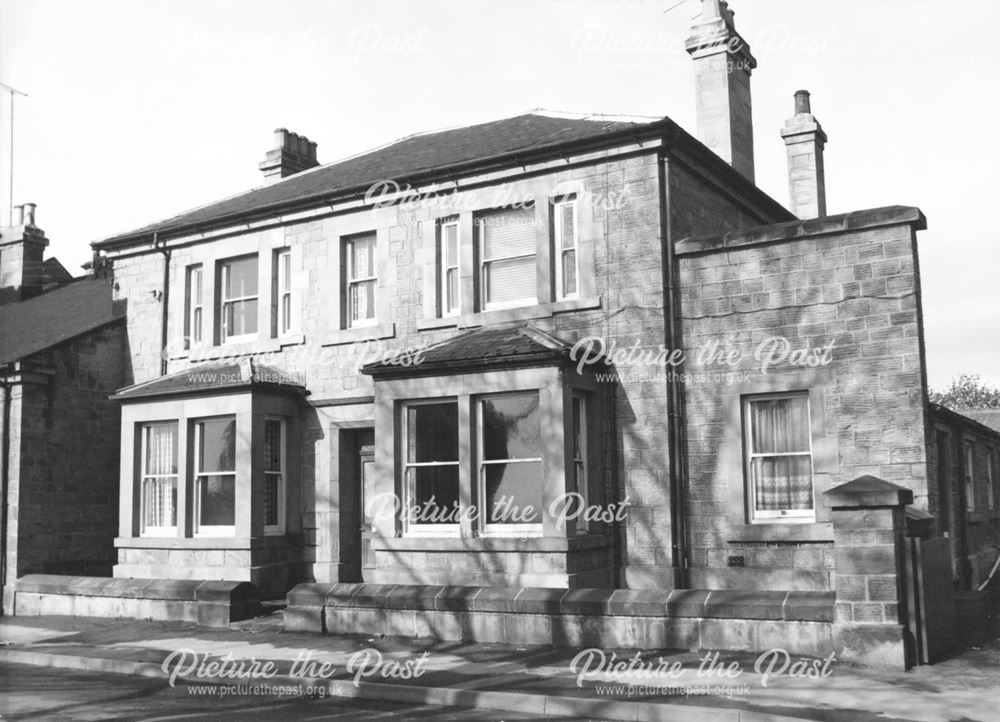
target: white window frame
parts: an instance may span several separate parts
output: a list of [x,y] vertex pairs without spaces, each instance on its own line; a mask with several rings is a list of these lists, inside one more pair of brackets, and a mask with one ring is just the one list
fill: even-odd
[[[257,294],[253,295],[226,297],[227,278],[232,263],[252,258],[256,261],[259,275],[259,257],[257,253],[219,260],[220,269],[219,274],[220,286],[218,294],[219,300],[219,318],[220,340],[223,344],[244,342],[258,339],[260,331],[259,324],[260,302],[259,276]],[[230,335],[227,330],[226,317],[226,307],[231,304],[246,302],[252,300],[257,301],[257,307],[258,319],[254,322],[257,328],[256,332],[234,335]]]
[[975,459],[974,442],[966,440],[963,446],[964,455],[963,474],[964,475],[963,482],[965,486],[966,498],[966,511],[971,512],[976,511],[975,485],[975,478],[974,463]]
[[[344,255],[344,292],[345,324],[347,328],[352,328],[372,326],[377,324],[378,289],[377,278],[378,271],[376,257],[378,241],[376,233],[368,233],[355,236],[343,238],[342,251]],[[371,318],[354,319],[354,288],[369,283],[373,284]],[[358,276],[354,267],[355,254],[353,252],[354,245],[359,242],[371,242],[372,276]]]
[[541,485],[541,506],[537,511],[538,523],[497,523],[491,525],[488,521],[491,510],[485,506],[487,502],[486,485],[486,467],[490,465],[520,463],[537,463],[544,477],[544,450],[539,449],[543,456],[521,459],[485,460],[484,446],[483,403],[491,399],[533,395],[539,400],[539,422],[542,426],[541,392],[537,388],[504,393],[479,395],[475,397],[476,415],[476,453],[477,467],[476,471],[477,497],[482,507],[477,516],[479,534],[484,537],[531,537],[543,535],[543,517],[545,513],[544,478],[540,481]]
[[[571,197],[553,203],[554,227],[554,233],[553,254],[555,263],[556,299],[560,301],[565,300],[576,299],[580,297],[580,269],[578,207],[575,197]],[[576,290],[571,293],[566,293],[565,289],[564,266],[563,260],[565,255],[571,251],[573,254],[576,284]],[[573,215],[573,245],[569,248],[564,248],[563,243],[563,218],[562,209],[566,206],[571,206]]]
[[[235,536],[235,525],[237,520],[236,499],[238,495],[237,482],[237,468],[238,464],[236,447],[237,439],[234,435],[234,468],[232,472],[202,472],[199,468],[199,463],[202,441],[203,423],[211,420],[232,419],[234,423],[238,423],[235,415],[230,414],[214,417],[203,417],[192,420],[194,443],[194,455],[192,459],[194,504],[193,527],[195,536],[213,537],[226,536]],[[231,476],[233,480],[234,525],[202,525],[200,521],[201,479],[209,476]]]
[[[480,301],[482,310],[486,311],[537,305],[539,301],[537,287],[532,295],[504,302],[491,302],[488,297],[489,285],[488,278],[489,274],[488,268],[491,263],[529,258],[535,258],[533,274],[537,279],[538,253],[537,241],[531,253],[487,258],[485,253],[486,245],[486,231],[489,219],[503,216],[503,209],[496,212],[486,213],[476,218],[478,242],[478,277],[480,288]],[[533,205],[531,209],[534,214]]]
[[[455,408],[456,424],[460,423],[459,408],[459,399],[455,397],[443,397],[432,399],[410,400],[400,405],[401,411],[401,466],[402,470],[403,506],[401,513],[403,535],[412,536],[456,537],[461,536],[461,504],[462,490],[461,467],[463,461],[461,457],[461,443],[459,438],[459,458],[453,462],[410,462],[407,454],[409,433],[408,410],[416,406],[427,405],[453,404]],[[423,524],[409,522],[409,511],[414,504],[414,489],[409,470],[413,468],[440,467],[452,466],[458,469],[458,497],[460,501],[459,516],[453,524]]]
[[[141,422],[140,426],[141,441],[140,448],[140,535],[146,537],[177,537],[177,526],[176,521],[179,517],[179,510],[176,505],[180,480],[180,474],[182,467],[179,457],[179,435],[178,420]],[[147,455],[150,431],[155,427],[170,427],[174,427],[176,438],[174,450],[175,457],[174,464],[177,469],[177,473],[171,474],[149,474],[147,467]],[[169,526],[146,526],[148,496],[146,480],[157,481],[164,480],[173,480],[174,500],[173,516],[176,524]]]
[[[439,249],[440,267],[438,285],[440,316],[444,317],[460,315],[461,310],[461,293],[460,258],[461,237],[459,219],[453,218],[442,222],[439,226]],[[448,230],[453,228],[455,235],[455,258],[450,257],[447,239]],[[453,300],[453,305],[449,305],[449,275],[453,271],[455,278],[455,296]]]
[[291,249],[285,248],[275,252],[274,265],[275,281],[273,285],[275,290],[274,311],[276,315],[275,322],[276,336],[286,336],[294,331],[294,321],[292,312],[291,267]]
[[[280,467],[277,471],[268,469],[265,461],[262,481],[264,485],[262,492],[262,497],[266,496],[266,488],[269,477],[277,477],[276,503],[277,511],[277,524],[268,524],[265,516],[264,523],[264,534],[277,535],[284,533],[286,510],[285,506],[287,467],[287,423],[283,417],[267,416],[264,420],[265,434],[268,423],[279,423],[279,453]],[[263,507],[263,497],[261,503]]]
[[204,265],[199,263],[187,266],[186,283],[187,307],[185,343],[185,348],[199,347],[203,343],[204,323],[204,307],[203,303],[204,285]]
[[[808,393],[800,392],[786,392],[747,396],[742,399],[743,405],[742,409],[745,456],[744,464],[747,517],[750,524],[785,523],[811,523],[815,522],[816,508],[815,495],[816,491],[812,432],[811,405]],[[805,456],[809,456],[809,470],[813,501],[812,508],[807,510],[756,510],[754,500],[757,496],[754,483],[753,464],[755,458],[787,456]],[[753,449],[752,420],[751,405],[757,402],[792,399],[790,398],[804,398],[806,402],[806,418],[809,424],[806,436],[808,440],[808,451],[772,453],[755,453]]]

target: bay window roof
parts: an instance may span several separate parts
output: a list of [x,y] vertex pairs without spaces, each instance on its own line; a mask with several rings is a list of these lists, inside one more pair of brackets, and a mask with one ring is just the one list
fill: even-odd
[[559,365],[572,363],[570,356],[573,343],[548,333],[531,324],[523,324],[518,326],[500,328],[488,327],[466,332],[413,354],[409,358],[414,362],[404,365],[392,359],[371,363],[362,367],[361,372],[377,378],[430,375],[459,370],[511,369],[523,367]]
[[285,370],[248,359],[237,361],[223,361],[194,366],[175,373],[118,390],[111,398],[125,401],[177,395],[218,393],[241,389],[257,389],[284,392],[305,396],[309,393],[302,382]]

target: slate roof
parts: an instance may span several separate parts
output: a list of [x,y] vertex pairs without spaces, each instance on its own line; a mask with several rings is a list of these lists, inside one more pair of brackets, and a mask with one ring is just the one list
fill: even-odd
[[419,356],[410,356],[418,362],[405,366],[385,361],[370,363],[361,368],[362,373],[374,376],[422,375],[454,370],[482,370],[488,368],[515,368],[527,366],[550,365],[567,362],[573,344],[545,332],[530,324],[523,324],[518,326],[499,328],[487,327],[469,331],[420,351]]
[[0,305],[0,366],[12,363],[101,327],[124,316],[114,305],[112,288],[106,279],[85,278],[60,286],[28,300]]
[[251,359],[244,359],[237,361],[227,360],[194,366],[178,372],[120,389],[112,398],[129,400],[185,394],[228,391],[235,389],[256,387],[277,389],[306,395],[305,386],[293,375],[279,368],[259,363]]
[[957,409],[955,412],[989,428],[996,432],[1000,433],[1000,409]]
[[377,181],[392,180],[404,187],[407,182],[425,182],[429,177],[447,172],[456,176],[464,172],[515,165],[542,152],[558,156],[559,150],[591,141],[605,145],[611,139],[627,140],[638,136],[649,137],[669,131],[692,143],[698,143],[667,118],[637,122],[596,117],[588,118],[561,117],[539,113],[527,113],[518,116],[459,128],[413,135],[357,156],[295,174],[278,182],[191,210],[147,226],[94,243],[97,248],[118,245],[151,237],[154,232],[165,234],[204,225],[219,224],[252,214],[313,205],[320,200],[354,194],[360,196]]

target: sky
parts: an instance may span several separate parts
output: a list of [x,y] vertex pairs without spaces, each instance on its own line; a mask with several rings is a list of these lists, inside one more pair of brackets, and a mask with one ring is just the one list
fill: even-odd
[[[14,101],[14,203],[37,202],[37,223],[52,241],[49,250],[76,274],[91,255],[88,243],[262,184],[258,163],[271,146],[274,128],[287,127],[317,142],[320,162],[334,161],[416,132],[507,117],[535,108],[585,113],[668,116],[695,133],[693,65],[683,46],[700,4],[695,0],[174,0],[0,0],[0,82],[28,94]],[[787,206],[786,153],[778,131],[793,111],[793,91],[809,89],[814,113],[829,137],[825,155],[829,214],[889,205],[916,205],[927,215],[928,229],[918,235],[929,377],[932,388],[942,388],[960,372],[975,373],[1000,386],[1000,232],[991,218],[1000,184],[1000,144],[993,138],[1000,107],[996,76],[1000,53],[994,30],[1000,23],[1000,2],[979,0],[732,0],[737,25],[759,63],[752,77],[757,184]],[[9,223],[10,113],[8,94],[0,92],[0,220]]]

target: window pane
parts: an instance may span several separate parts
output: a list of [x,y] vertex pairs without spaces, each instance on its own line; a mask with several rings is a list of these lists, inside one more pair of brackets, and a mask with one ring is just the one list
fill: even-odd
[[199,343],[202,339],[202,307],[194,308],[193,320],[192,323],[193,325],[192,334],[194,342]]
[[248,301],[230,302],[225,305],[225,320],[227,337],[254,334],[257,330],[257,299]]
[[199,501],[200,514],[199,525],[204,526],[233,526],[235,522],[235,477],[230,474],[199,477],[200,494]]
[[177,497],[176,478],[156,478],[152,479],[145,479],[143,483],[143,500],[144,506],[143,523],[145,527],[169,527],[176,526],[176,515]]
[[455,223],[444,226],[444,265],[447,267],[456,266],[458,257],[458,227]]
[[365,282],[356,283],[351,286],[351,320],[363,320],[375,318],[375,281],[367,281]]
[[483,450],[485,460],[495,460],[537,458],[541,458],[539,403],[537,394],[490,398],[482,400]]
[[235,441],[236,423],[234,417],[227,418],[206,420],[198,423],[199,435],[199,449],[198,472],[235,472]]
[[350,252],[350,265],[351,279],[366,278],[374,276],[374,260],[373,256],[374,244],[374,238],[369,237],[356,239],[349,242]]
[[453,310],[458,308],[458,273],[457,269],[453,268],[447,271],[446,276],[446,301],[445,310]]
[[291,283],[291,274],[290,253],[286,252],[281,254],[280,259],[280,267],[282,286],[283,290],[287,290],[290,289]]
[[177,423],[146,426],[146,453],[144,475],[172,475],[178,473],[177,452],[177,442],[178,434]]
[[809,423],[807,398],[803,396],[752,402],[750,406],[753,453],[776,453],[805,452],[809,450]]
[[253,256],[226,262],[224,274],[224,298],[230,299],[257,295],[258,284],[257,271],[257,257]]
[[572,401],[573,438],[574,458],[578,459],[582,458],[584,446],[582,435],[583,431],[582,402],[580,398],[574,397]]
[[484,260],[525,255],[534,255],[536,251],[536,242],[534,224],[534,208],[529,208],[501,212],[482,216],[480,220],[480,229],[483,236],[482,248]]
[[419,507],[419,518],[410,518],[410,523],[425,524],[458,524],[459,494],[459,469],[457,464],[445,466],[413,467],[408,469],[410,487],[412,495],[410,506]]
[[458,438],[458,408],[455,402],[434,404],[420,404],[407,407],[407,461],[415,463],[459,461]]
[[565,251],[562,257],[562,274],[563,286],[562,293],[566,296],[577,293],[576,251]]
[[286,294],[281,298],[281,331],[285,332],[291,329],[291,297]]
[[534,256],[525,258],[502,261],[492,261],[485,266],[484,273],[485,299],[487,303],[501,303],[527,299],[533,299],[537,297],[536,263]]
[[192,301],[194,305],[200,305],[202,296],[202,271],[201,267],[196,267],[192,269],[191,282],[191,289]]
[[757,511],[808,510],[813,508],[812,484],[810,467],[812,462],[808,455],[796,456],[761,458],[753,459],[752,470],[755,493],[754,506]]
[[541,462],[522,462],[509,464],[489,464],[484,466],[488,523],[508,523],[513,524],[540,523],[542,498]]
[[281,461],[281,422],[276,420],[267,420],[264,427],[265,445],[265,471],[279,472],[282,470]]
[[267,526],[277,526],[279,523],[278,501],[281,478],[279,474],[266,474],[264,480],[264,495],[263,499],[264,513],[264,524]]
[[574,204],[570,203],[566,203],[559,206],[561,225],[561,249],[575,248]]

